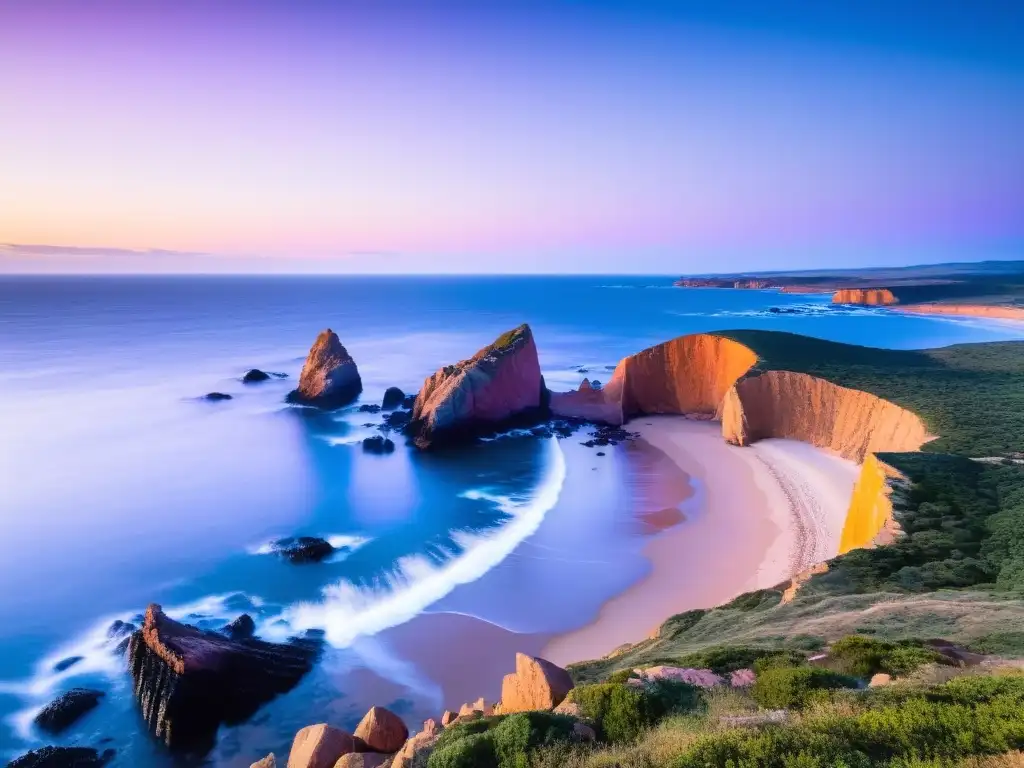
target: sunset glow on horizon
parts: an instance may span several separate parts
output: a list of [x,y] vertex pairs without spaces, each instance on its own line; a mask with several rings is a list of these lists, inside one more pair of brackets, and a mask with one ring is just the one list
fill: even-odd
[[[822,256],[905,263],[932,254],[965,259],[1024,254],[1024,12],[941,2],[790,3],[771,14],[758,2],[733,3],[729,12],[705,3],[333,3],[25,2],[0,4],[0,243],[58,248],[0,250],[0,271],[68,270],[69,249],[166,249],[161,268],[195,270],[196,254],[216,254],[223,270],[327,264],[342,271],[501,271],[498,256],[534,271],[691,271],[821,266]],[[122,262],[99,254],[90,263],[103,272]]]

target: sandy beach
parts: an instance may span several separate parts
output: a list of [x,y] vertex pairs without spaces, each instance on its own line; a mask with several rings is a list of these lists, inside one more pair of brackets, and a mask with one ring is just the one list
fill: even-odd
[[[627,425],[651,447],[658,449],[690,483],[667,483],[654,499],[638,496],[637,517],[663,516],[666,501],[679,507],[686,520],[652,538],[643,552],[652,565],[649,575],[603,605],[596,619],[583,628],[552,638],[542,655],[559,664],[601,657],[622,644],[641,641],[673,613],[721,604],[744,592],[774,586],[813,564],[836,555],[847,506],[858,471],[858,465],[795,440],[766,440],[742,449],[723,442],[720,423],[692,420],[679,416],[642,417]],[[676,496],[667,500],[666,487]]]

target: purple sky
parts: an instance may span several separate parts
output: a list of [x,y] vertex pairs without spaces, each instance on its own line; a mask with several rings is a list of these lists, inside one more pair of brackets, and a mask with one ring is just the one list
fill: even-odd
[[48,0],[0,0],[0,244],[0,271],[252,270],[697,272],[1024,256],[1024,13],[1017,4],[924,1],[673,3],[530,2],[430,3],[122,2],[59,3]]

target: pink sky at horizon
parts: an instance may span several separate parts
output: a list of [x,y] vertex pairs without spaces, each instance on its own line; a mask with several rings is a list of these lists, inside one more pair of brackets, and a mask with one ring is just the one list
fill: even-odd
[[[630,15],[549,12],[418,17],[362,12],[357,5],[294,12],[276,3],[255,3],[243,14],[227,3],[133,6],[100,2],[93,14],[69,4],[46,0],[0,7],[0,97],[14,116],[0,125],[0,243],[210,253],[238,264],[335,260],[339,269],[373,270],[371,254],[395,254],[426,271],[473,271],[484,258],[518,258],[569,273],[612,265],[633,253],[632,271],[700,271],[707,254],[720,254],[721,270],[755,267],[760,254],[790,254],[780,268],[802,267],[794,254],[870,252],[883,261],[900,252],[1004,253],[1024,239],[1024,86],[1018,64],[954,54],[911,41],[869,46],[817,30],[766,30],[660,11]],[[12,248],[0,252],[0,271],[11,271]]]

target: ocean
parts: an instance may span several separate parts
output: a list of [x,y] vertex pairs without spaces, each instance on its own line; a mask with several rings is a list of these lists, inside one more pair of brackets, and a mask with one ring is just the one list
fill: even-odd
[[[0,277],[0,678],[0,760],[49,743],[115,748],[117,766],[175,766],[142,731],[124,664],[106,630],[115,619],[133,622],[151,601],[173,616],[214,630],[244,612],[254,616],[260,636],[276,640],[309,630],[323,633],[327,648],[316,668],[297,688],[266,706],[247,724],[222,729],[217,748],[205,759],[178,763],[244,767],[272,749],[281,757],[298,727],[323,720],[351,729],[372,703],[387,706],[415,724],[500,686],[495,664],[512,671],[514,650],[541,650],[546,639],[589,623],[604,602],[646,574],[642,543],[656,533],[636,524],[626,488],[657,466],[654,458],[610,446],[604,458],[580,444],[586,433],[562,440],[511,435],[455,451],[420,455],[402,445],[388,457],[362,453],[360,442],[375,431],[381,415],[358,410],[360,403],[378,403],[389,385],[413,394],[433,370],[472,354],[507,329],[528,321],[534,330],[546,382],[551,389],[575,388],[583,378],[606,380],[620,357],[687,332],[744,328],[782,330],[872,346],[911,348],[1024,337],[1024,328],[1007,323],[903,315],[882,309],[831,307],[827,296],[715,289],[676,290],[668,277]],[[287,405],[284,400],[318,331],[333,327],[358,364],[365,390],[357,405],[332,414]],[[59,737],[46,737],[31,726],[36,710],[76,685],[106,692],[100,705]],[[268,552],[276,537],[308,534],[328,538],[340,551],[327,563],[297,567]],[[251,367],[288,375],[256,385],[243,385],[241,375]],[[233,395],[229,402],[204,401],[211,390]]]

